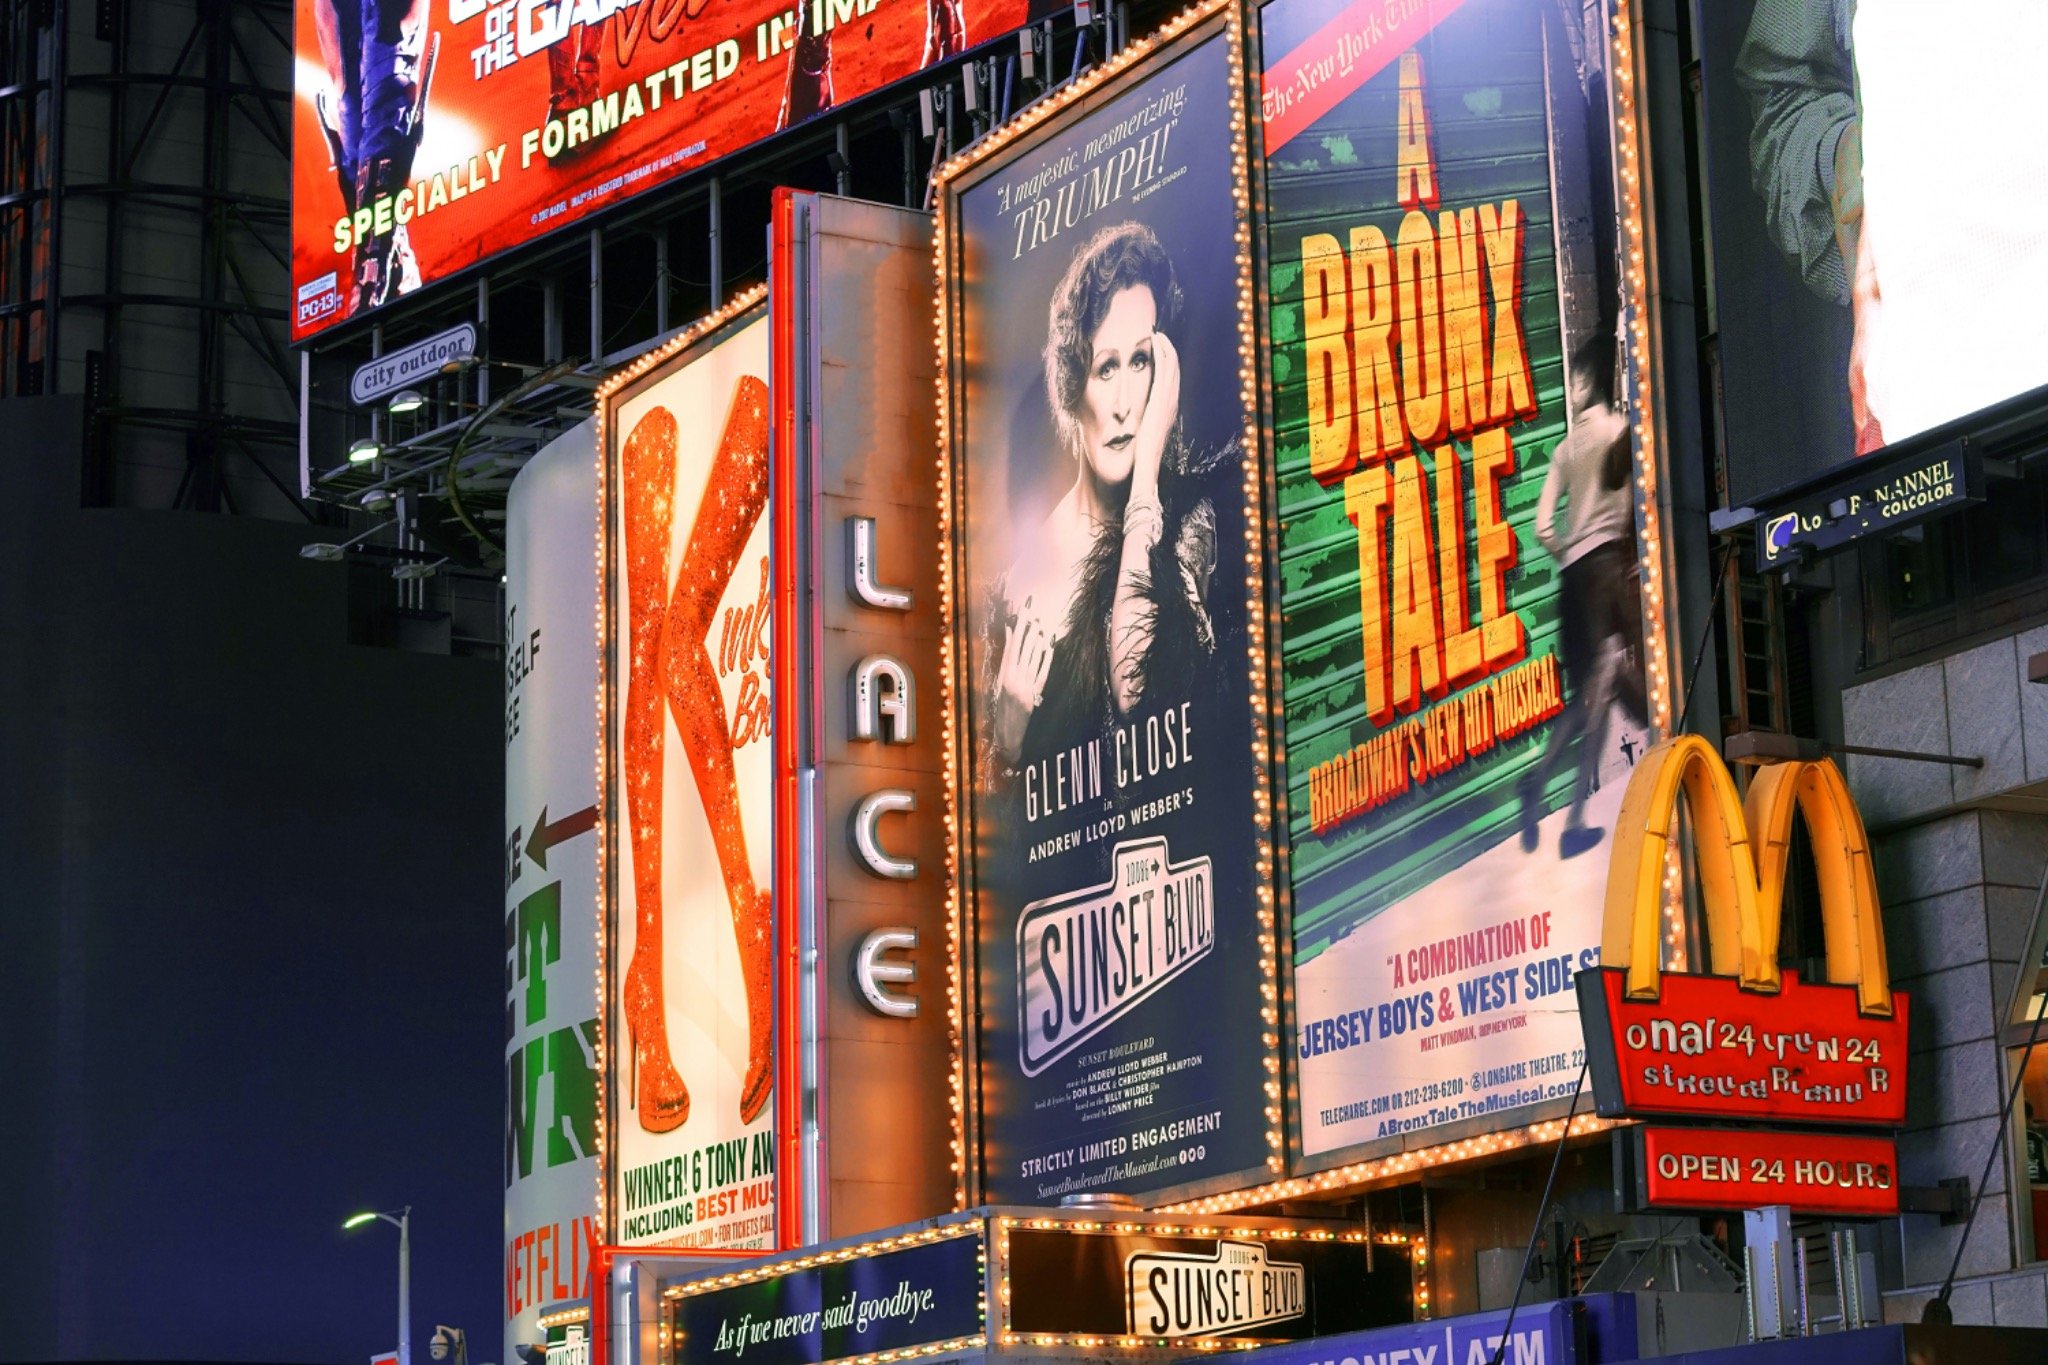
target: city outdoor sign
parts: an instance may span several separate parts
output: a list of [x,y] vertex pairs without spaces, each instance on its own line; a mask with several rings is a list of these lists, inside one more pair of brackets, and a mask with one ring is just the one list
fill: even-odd
[[478,348],[478,333],[474,324],[462,323],[415,343],[374,358],[356,369],[351,378],[350,393],[353,403],[363,407],[448,368],[458,366],[474,358]]

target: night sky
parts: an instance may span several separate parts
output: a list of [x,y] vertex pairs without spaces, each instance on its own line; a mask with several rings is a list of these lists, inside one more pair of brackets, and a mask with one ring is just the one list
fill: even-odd
[[362,1362],[396,1344],[397,1229],[378,1223],[343,1234],[339,1223],[354,1210],[413,1205],[413,1359],[425,1365],[434,1323],[464,1327],[477,1365],[499,1356],[503,985],[499,867],[503,776],[496,664],[347,644],[345,566],[300,560],[297,546],[333,533],[255,519],[76,508],[76,400],[15,400],[0,471],[0,809],[0,955],[10,981],[0,1208],[9,1309],[0,1358]]

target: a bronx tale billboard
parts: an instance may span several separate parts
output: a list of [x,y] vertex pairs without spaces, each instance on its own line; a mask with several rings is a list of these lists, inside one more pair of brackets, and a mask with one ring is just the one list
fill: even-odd
[[931,1216],[953,1207],[955,1183],[945,1157],[951,1139],[945,733],[936,710],[944,629],[940,604],[930,215],[852,200],[780,190],[771,229],[770,299],[776,439],[772,474],[777,602],[777,909],[794,940],[782,943],[786,1036],[782,1076],[784,1216],[793,1240],[833,1239]]
[[1571,1094],[1584,1059],[1571,977],[1598,960],[1601,897],[1622,791],[1649,738],[1631,434],[1616,357],[1619,320],[1606,5],[1530,0],[1273,0],[1261,10],[1271,369],[1296,1010],[1297,1158],[1308,1170],[1500,1127]]
[[505,959],[504,1360],[516,1360],[515,1345],[544,1341],[536,1314],[550,1304],[588,1296],[593,1251],[601,1241],[596,1219],[596,1057],[598,1018],[595,964],[597,877],[594,693],[598,677],[590,624],[596,595],[596,424],[587,421],[548,445],[523,468],[509,491],[504,623],[506,808],[504,955]]

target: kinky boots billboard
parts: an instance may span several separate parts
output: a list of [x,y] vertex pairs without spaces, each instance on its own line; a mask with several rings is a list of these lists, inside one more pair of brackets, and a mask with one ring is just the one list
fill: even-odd
[[[1683,1120],[1685,1126],[1645,1125],[1620,1133],[1630,1201],[1637,1208],[1738,1208],[1780,1204],[1827,1216],[1890,1214],[1898,1210],[1896,1145],[1889,1132],[1905,1125],[1909,997],[1891,989],[1868,838],[1843,778],[1830,760],[1777,763],[1756,769],[1745,800],[1713,747],[1697,735],[1680,735],[1651,748],[1638,766],[1623,798],[1605,903],[1601,966],[1576,978],[1597,1107],[1602,1116]],[[1779,965],[1780,921],[1795,819],[1803,818],[1810,836],[1824,928],[1826,980],[1814,983]],[[1665,870],[1683,805],[1689,815],[1710,959],[1707,973],[1664,972]]]

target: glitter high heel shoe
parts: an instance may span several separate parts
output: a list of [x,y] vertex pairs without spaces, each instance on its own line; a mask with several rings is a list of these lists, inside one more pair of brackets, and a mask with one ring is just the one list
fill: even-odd
[[748,375],[739,380],[663,625],[663,673],[670,707],[702,800],[729,900],[740,957],[749,1023],[749,1062],[739,1104],[741,1121],[749,1122],[763,1110],[772,1090],[771,895],[754,881],[738,797],[730,730],[707,636],[718,607],[765,505],[767,489],[767,388],[760,379]]
[[631,645],[624,714],[624,774],[636,908],[634,949],[624,982],[623,1005],[633,1058],[630,1094],[643,1130],[658,1133],[674,1130],[689,1117],[689,1093],[669,1054],[663,985],[661,876],[663,780],[663,693],[659,671],[673,506],[676,422],[667,409],[656,407],[640,418],[623,447],[621,466],[622,516],[627,564],[628,618]]

